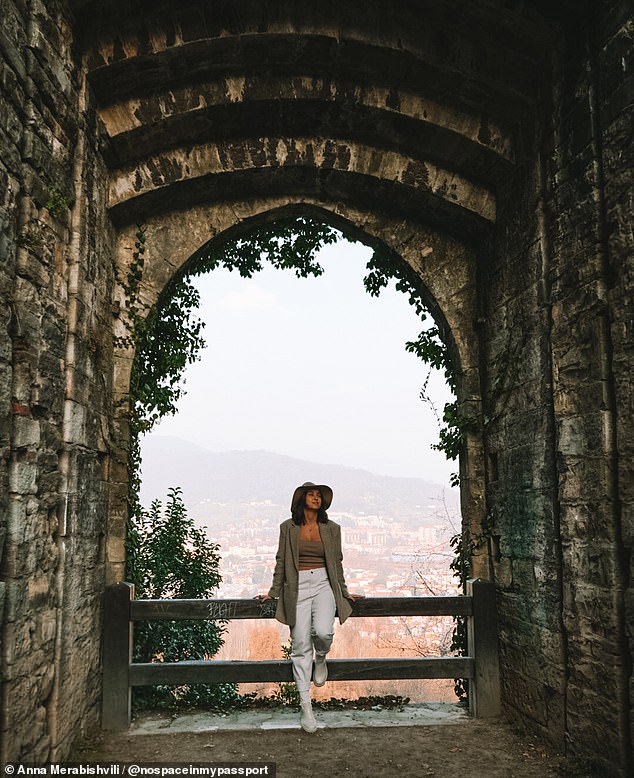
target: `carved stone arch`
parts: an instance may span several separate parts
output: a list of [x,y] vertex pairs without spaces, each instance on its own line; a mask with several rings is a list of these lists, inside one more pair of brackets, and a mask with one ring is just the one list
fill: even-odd
[[[149,216],[144,222],[144,271],[139,294],[143,304],[149,306],[157,302],[168,284],[176,277],[186,272],[202,248],[246,233],[263,223],[294,215],[308,215],[334,226],[350,237],[370,245],[380,245],[394,255],[394,262],[406,262],[418,275],[426,303],[450,349],[457,377],[457,398],[465,414],[478,417],[481,410],[478,335],[476,329],[477,290],[477,253],[467,242],[420,223],[346,202],[288,195],[284,197],[264,197],[239,202],[198,204],[187,209]],[[114,382],[116,417],[113,457],[118,464],[119,481],[112,483],[109,514],[108,575],[109,580],[122,580],[124,568],[124,535],[127,487],[125,466],[128,445],[127,403],[133,355],[132,349],[121,348],[114,355]],[[478,535],[484,519],[484,468],[481,429],[470,431],[460,465],[463,523],[474,534]],[[119,279],[125,278],[134,254],[138,226],[129,224],[118,232],[116,253]],[[474,568],[484,576],[488,568],[487,554],[474,554]],[[120,310],[125,306],[125,292],[120,284],[115,292]],[[125,322],[119,320],[119,334],[125,334]]]

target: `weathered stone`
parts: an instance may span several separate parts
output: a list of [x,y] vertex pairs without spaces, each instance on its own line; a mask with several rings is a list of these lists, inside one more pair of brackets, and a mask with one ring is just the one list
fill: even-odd
[[37,446],[40,442],[40,423],[36,420],[31,419],[24,417],[16,417],[14,423],[13,443],[16,448],[21,448],[29,446]]
[[273,15],[265,4],[239,0],[229,12],[195,0],[154,3],[150,18],[134,4],[0,0],[0,255],[0,513],[8,516],[1,571],[7,581],[2,635],[7,684],[0,760],[64,758],[75,734],[98,716],[100,595],[104,582],[123,577],[128,429],[126,406],[132,352],[113,347],[113,336],[126,336],[121,283],[132,259],[136,218],[146,222],[148,241],[141,296],[150,305],[201,246],[292,211],[313,214],[391,250],[416,272],[457,359],[459,407],[486,422],[470,432],[461,465],[464,524],[481,542],[472,559],[474,574],[489,575],[491,549],[498,594],[505,711],[576,754],[599,752],[611,774],[629,770],[627,718],[634,720],[632,585],[634,570],[633,394],[632,233],[634,150],[631,129],[634,25],[627,4],[614,0],[599,4],[474,2],[454,13],[442,2],[321,4],[280,0]]
[[9,484],[11,491],[21,495],[30,494],[35,494],[37,491],[37,464],[26,462],[13,462],[10,468],[10,479]]

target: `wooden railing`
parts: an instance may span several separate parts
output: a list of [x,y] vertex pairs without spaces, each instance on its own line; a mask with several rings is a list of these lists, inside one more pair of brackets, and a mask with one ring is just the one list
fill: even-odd
[[[293,680],[290,660],[230,661],[215,660],[143,663],[132,663],[132,636],[134,621],[210,619],[251,619],[274,618],[275,602],[271,600],[243,599],[175,600],[134,600],[134,586],[125,582],[106,587],[104,606],[102,728],[110,730],[128,729],[130,722],[131,686],[166,685],[229,682],[287,682]],[[494,584],[477,579],[468,582],[466,596],[364,598],[354,602],[351,617],[404,616],[462,616],[467,617],[469,656],[393,658],[328,659],[328,680],[428,679],[460,678],[469,680],[469,701],[471,714],[480,717],[498,716],[500,703],[497,616]]]

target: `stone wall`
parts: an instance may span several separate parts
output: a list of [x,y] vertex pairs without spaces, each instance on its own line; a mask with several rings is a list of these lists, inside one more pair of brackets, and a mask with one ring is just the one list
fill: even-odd
[[66,753],[76,734],[98,719],[100,644],[100,601],[103,584],[103,546],[107,441],[110,423],[112,262],[109,258],[111,236],[105,211],[103,168],[97,148],[99,134],[79,63],[75,61],[68,10],[61,3],[2,0],[0,42],[2,63],[0,180],[2,233],[0,281],[2,288],[0,371],[1,498],[3,516],[7,516],[2,554],[3,590],[1,760],[20,759],[38,762]]
[[[632,600],[626,591],[630,579],[631,549],[631,433],[632,306],[631,289],[632,234],[624,220],[632,199],[631,82],[627,77],[632,50],[632,22],[621,3],[613,3],[570,28],[559,56],[553,58],[552,84],[544,87],[542,126],[537,140],[534,167],[507,192],[508,212],[499,214],[498,246],[487,275],[490,314],[487,329],[488,413],[493,420],[486,441],[494,569],[500,592],[501,641],[506,711],[559,740],[566,740],[571,754],[593,754],[601,773],[609,776],[630,763]],[[500,364],[510,367],[500,377]]]
[[[631,11],[622,3],[608,3],[609,13],[597,21],[594,59],[597,97],[597,140],[601,155],[600,179],[602,187],[601,215],[604,222],[603,245],[606,281],[603,293],[608,309],[605,334],[610,348],[612,378],[609,401],[614,416],[611,432],[614,451],[612,461],[615,495],[613,508],[614,528],[609,535],[614,550],[617,579],[613,595],[619,615],[618,632],[610,636],[618,648],[617,666],[621,672],[621,686],[619,693],[622,708],[629,706],[630,743],[634,743],[634,479],[631,472],[634,459],[634,433],[632,422],[634,411],[634,235],[631,225],[634,208],[634,26]],[[622,731],[628,727],[627,717],[622,709],[619,726]]]
[[541,233],[540,163],[529,161],[524,172],[509,184],[496,247],[483,271],[482,285],[486,299],[483,339],[485,390],[483,400],[488,423],[485,444],[488,520],[481,542],[489,546],[494,577],[498,586],[503,696],[508,713],[526,720],[554,742],[563,739],[565,698],[565,667],[561,633],[560,568],[555,464],[553,454],[553,414],[547,386],[551,375],[549,330],[547,246]]
[[[622,188],[625,181],[612,178],[620,170],[605,171],[606,156],[614,166],[616,147],[603,144],[615,124],[623,126],[631,112],[619,97],[628,63],[620,60],[624,41],[631,43],[631,18],[622,3],[606,3],[601,14],[591,14],[575,39],[570,40],[559,83],[560,95],[552,163],[551,218],[553,265],[552,313],[553,329],[553,384],[556,421],[556,451],[559,476],[558,495],[562,544],[563,622],[567,646],[567,731],[572,743],[597,752],[620,753],[624,765],[630,755],[627,751],[628,662],[625,640],[624,588],[626,584],[620,484],[626,466],[619,445],[627,400],[622,394],[617,400],[616,368],[613,328],[619,332],[632,315],[617,296],[610,299],[612,289],[623,289],[624,245],[612,251],[607,238],[618,222],[612,225],[607,218],[606,186]],[[592,721],[592,715],[606,723],[607,731],[600,731]],[[621,221],[622,240],[628,238]]]
[[195,0],[130,4],[111,0],[53,0],[0,0],[0,296],[0,465],[2,650],[1,759],[42,761],[66,754],[75,735],[99,720],[100,596],[105,578],[120,580],[124,573],[127,377],[131,354],[114,353],[113,330],[122,326],[116,304],[132,252],[136,219],[148,224],[148,263],[142,292],[151,303],[196,247],[281,207],[319,210],[392,249],[419,272],[441,320],[448,324],[462,362],[461,399],[483,418],[463,457],[463,506],[475,547],[474,573],[497,580],[505,712],[576,755],[598,758],[603,775],[624,775],[631,763],[633,633],[632,342],[632,171],[633,19],[625,1],[527,3],[428,1],[424,5],[384,3],[306,3],[239,0],[221,7]]

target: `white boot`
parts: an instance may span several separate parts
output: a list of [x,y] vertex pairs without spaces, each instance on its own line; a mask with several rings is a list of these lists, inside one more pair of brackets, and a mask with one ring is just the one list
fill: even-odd
[[316,654],[313,676],[313,681],[316,687],[320,687],[324,685],[328,677],[328,670],[326,662],[326,654]]
[[301,710],[300,725],[303,730],[308,733],[313,733],[317,730],[317,725],[313,715],[310,695],[310,691],[300,691],[300,702]]

